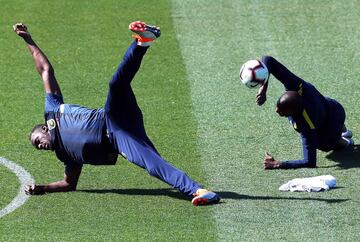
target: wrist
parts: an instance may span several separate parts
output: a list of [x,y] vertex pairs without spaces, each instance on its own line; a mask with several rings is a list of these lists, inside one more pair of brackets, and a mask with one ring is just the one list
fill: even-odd
[[42,195],[45,194],[46,191],[45,186],[41,185],[35,185],[34,194],[38,195]]
[[26,43],[29,44],[33,44],[34,42],[31,36],[29,35],[25,36],[21,36]]

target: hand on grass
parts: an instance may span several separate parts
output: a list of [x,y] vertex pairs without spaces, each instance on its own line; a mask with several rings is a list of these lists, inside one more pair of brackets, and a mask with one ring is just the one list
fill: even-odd
[[281,162],[274,159],[272,155],[267,152],[265,152],[265,157],[263,162],[264,166],[264,169],[279,169],[280,167]]
[[45,193],[43,188],[44,187],[40,186],[34,184],[32,185],[27,185],[25,188],[25,194],[30,195],[40,195]]

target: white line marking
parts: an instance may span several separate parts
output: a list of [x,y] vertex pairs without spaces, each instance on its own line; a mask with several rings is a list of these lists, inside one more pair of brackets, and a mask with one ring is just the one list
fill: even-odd
[[0,218],[10,213],[16,209],[24,204],[29,197],[29,196],[25,194],[24,190],[25,186],[30,184],[34,184],[35,182],[32,176],[22,167],[13,162],[2,157],[0,157],[0,165],[4,166],[14,173],[18,178],[20,182],[20,186],[18,195],[4,208],[0,211]]

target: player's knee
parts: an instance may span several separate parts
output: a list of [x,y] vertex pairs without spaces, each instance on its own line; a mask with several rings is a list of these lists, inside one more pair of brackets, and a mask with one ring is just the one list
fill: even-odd
[[148,174],[154,177],[159,178],[160,176],[158,170],[159,170],[158,167],[150,167],[152,168],[147,168]]
[[110,90],[114,90],[120,88],[120,82],[118,80],[114,79],[110,80],[109,84],[109,88]]

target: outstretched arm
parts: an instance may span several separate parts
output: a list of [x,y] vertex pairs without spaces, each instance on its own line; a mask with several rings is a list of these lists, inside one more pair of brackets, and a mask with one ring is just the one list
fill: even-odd
[[61,91],[59,86],[56,80],[54,70],[51,64],[44,53],[42,51],[36,44],[32,38],[25,25],[21,23],[18,23],[13,26],[13,29],[18,36],[22,37],[24,41],[25,41],[35,63],[36,68],[42,79],[44,87],[45,93],[52,93],[57,95],[61,95]]
[[47,184],[48,185],[40,185],[36,184],[28,186],[25,189],[25,193],[29,195],[40,195],[45,193],[58,192],[62,192],[75,191],[81,173],[82,167],[77,167],[75,168],[74,168],[70,171],[65,170],[64,178],[63,180]]
[[304,81],[289,70],[282,64],[275,59],[274,57],[270,56],[263,56],[261,60],[266,66],[271,74],[278,80],[283,84],[286,90],[297,91],[298,91],[299,85]]
[[273,156],[270,154],[266,152],[263,164],[264,169],[287,169],[306,168],[314,168],[316,167],[314,162],[310,162],[305,159],[301,160],[297,160],[283,161],[275,160]]
[[317,160],[316,159],[316,136],[314,132],[310,132],[305,135],[301,133],[302,141],[304,159],[299,160],[279,161],[274,159],[272,155],[266,152],[265,157],[263,161],[264,169],[284,169],[307,168],[315,168]]
[[[283,84],[286,90],[297,91],[298,91],[303,80],[294,74],[290,71],[273,57],[271,56],[264,56],[261,60],[266,66],[268,69],[270,74],[271,74],[278,80]],[[262,105],[266,100],[266,94],[268,86],[269,80],[267,83],[260,87],[256,97],[256,101],[258,105]]]

